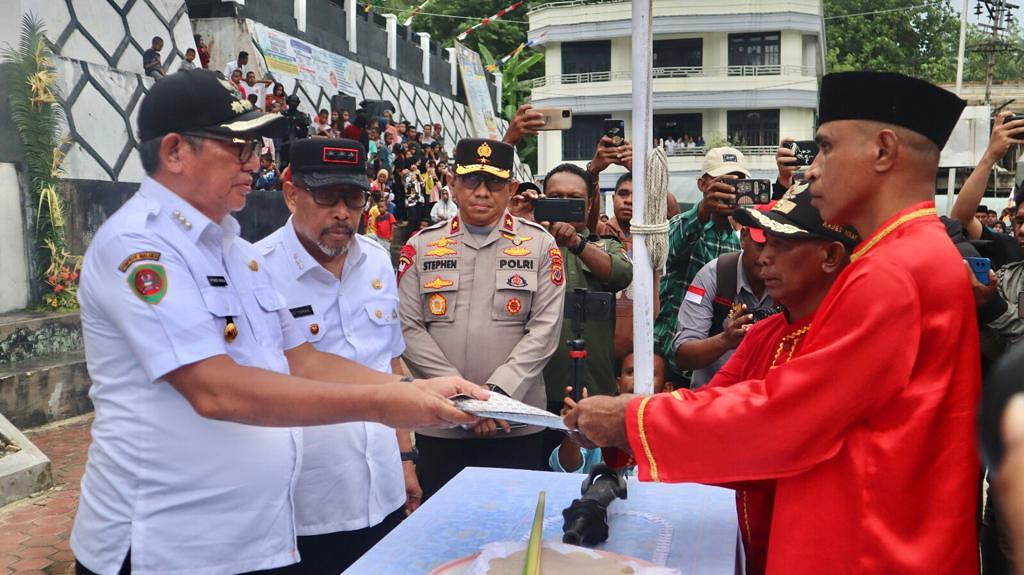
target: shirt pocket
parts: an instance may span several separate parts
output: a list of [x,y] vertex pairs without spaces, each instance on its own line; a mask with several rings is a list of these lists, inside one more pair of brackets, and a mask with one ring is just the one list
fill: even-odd
[[312,313],[296,318],[292,313],[294,321],[299,327],[303,335],[309,343],[317,343],[324,337],[325,325],[322,317],[317,313]]
[[398,308],[398,300],[389,298],[372,301],[363,306],[371,323],[377,327],[386,328],[392,328],[399,323]]
[[[225,287],[207,287],[200,290],[201,296],[207,310],[211,315],[217,327],[223,333],[226,348],[235,360],[239,360],[234,354],[240,351],[232,344],[243,328],[244,309],[240,300],[235,293]],[[229,336],[228,325],[234,324],[235,331],[233,336]]]
[[253,327],[257,340],[267,348],[279,351],[283,349],[283,336],[280,312],[286,308],[286,303],[277,291],[272,286],[255,286],[252,291],[259,308],[259,317],[253,320]]
[[492,306],[492,320],[518,323],[525,323],[530,314],[533,294],[536,290],[537,276],[537,271],[499,270],[496,273],[495,293]]
[[432,280],[428,275],[419,276],[422,283],[420,287],[422,313],[425,323],[444,322],[454,322],[455,318],[454,310],[457,302],[459,278],[457,274],[435,274]]

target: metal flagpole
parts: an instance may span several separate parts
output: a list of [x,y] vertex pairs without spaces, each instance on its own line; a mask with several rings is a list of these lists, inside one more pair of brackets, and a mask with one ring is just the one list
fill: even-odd
[[[646,183],[646,167],[648,152],[652,145],[651,112],[652,0],[632,0],[632,118],[633,168],[632,172],[633,194],[633,214],[644,214]],[[654,300],[653,273],[644,236],[638,236],[633,243],[634,364],[635,383],[634,391],[639,394],[651,394],[653,390],[653,345]]]
[[[965,51],[966,25],[968,6],[968,0],[964,0],[961,12],[961,19],[957,62],[955,91],[957,96],[961,96],[963,71]],[[946,215],[951,214],[951,209],[954,202],[956,168],[949,168],[947,179],[946,208]]]

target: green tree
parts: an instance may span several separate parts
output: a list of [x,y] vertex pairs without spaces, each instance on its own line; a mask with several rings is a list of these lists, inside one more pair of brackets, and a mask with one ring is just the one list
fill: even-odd
[[[510,5],[514,0],[479,0],[469,3],[464,0],[433,0],[423,11],[428,13],[455,16],[460,18],[438,17],[421,14],[416,16],[411,27],[418,32],[426,32],[431,35],[431,39],[446,47],[452,46],[456,37],[472,25]],[[500,19],[494,20],[488,25],[477,29],[464,40],[463,44],[479,52],[481,45],[500,57],[511,51],[522,42],[526,40],[528,26],[525,22],[527,18],[528,6],[525,4]],[[400,15],[400,19],[407,15],[408,10]]]
[[870,70],[899,72],[937,82],[950,81],[950,71],[955,75],[956,53],[959,37],[959,18],[948,1],[918,6],[911,9],[893,10],[901,7],[899,0],[824,0],[823,7],[826,18],[827,64],[829,71]]

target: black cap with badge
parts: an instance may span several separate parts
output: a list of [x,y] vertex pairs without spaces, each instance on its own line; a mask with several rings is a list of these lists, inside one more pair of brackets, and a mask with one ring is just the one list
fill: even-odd
[[309,189],[313,189],[341,185],[350,185],[365,191],[369,190],[369,180],[365,172],[366,154],[362,144],[355,140],[343,139],[310,138],[294,141],[291,146],[289,171],[292,178],[298,178],[303,186]]
[[232,136],[244,134],[263,134],[271,132],[282,119],[281,115],[262,112],[241,94],[237,87],[219,73],[201,69],[178,71],[155,83],[141,102],[138,120],[138,135],[140,141],[146,141],[164,136],[169,133],[204,132]]
[[514,160],[514,148],[509,144],[495,140],[485,139],[466,138],[459,141],[454,151],[455,171],[456,175],[464,175],[475,172],[485,172],[501,178],[509,179]]
[[809,186],[806,182],[792,186],[770,210],[765,211],[743,208],[737,208],[733,213],[733,218],[743,226],[764,230],[767,234],[797,239],[823,239],[841,242],[850,251],[861,241],[859,235],[852,228],[824,222],[817,208],[811,205],[811,194],[806,192]]

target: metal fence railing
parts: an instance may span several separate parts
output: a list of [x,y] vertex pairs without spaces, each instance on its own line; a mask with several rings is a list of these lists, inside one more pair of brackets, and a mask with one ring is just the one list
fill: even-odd
[[[708,67],[698,66],[653,68],[652,77],[657,79],[716,77],[751,77],[784,75],[814,77],[817,72],[815,67],[792,65],[754,65],[750,66],[730,66]],[[632,72],[626,70],[553,75],[531,79],[531,86],[535,88],[555,85],[576,84],[632,80]]]

